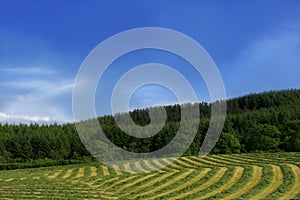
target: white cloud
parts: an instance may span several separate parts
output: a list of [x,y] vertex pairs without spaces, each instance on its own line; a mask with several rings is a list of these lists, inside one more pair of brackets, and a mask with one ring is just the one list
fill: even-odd
[[38,80],[32,80],[30,81],[20,81],[0,83],[5,92],[7,92],[6,97],[0,103],[0,112],[2,113],[0,121],[5,121],[10,123],[29,122],[63,122],[72,121],[71,106],[71,94],[73,86],[73,82],[71,80],[67,81],[60,81]]
[[28,95],[16,95],[5,107],[1,109],[2,116],[0,116],[1,121],[16,122],[16,123],[25,121],[42,122],[55,122],[53,121],[62,122],[71,121],[70,114],[69,116],[67,109],[63,107],[70,102],[61,103],[57,103],[55,98],[48,99],[44,97],[40,96]]
[[9,114],[0,112],[0,122],[16,122],[16,121],[24,123],[29,122],[29,123],[32,122],[40,123],[41,122],[49,123],[50,121],[50,117],[46,116],[45,117],[35,116],[22,115],[14,114]]
[[48,75],[55,74],[56,72],[55,70],[47,69],[48,68],[36,67],[18,67],[8,68],[2,67],[0,70],[2,72],[18,74],[22,74],[29,75],[29,74],[34,75]]
[[36,79],[38,80],[21,81],[5,82],[0,83],[0,86],[9,89],[25,89],[38,91],[44,93],[44,92],[50,94],[58,94],[70,91],[73,89],[73,82],[69,80],[70,81],[54,81],[44,80],[40,80]]
[[[17,123],[25,121],[30,121],[34,122],[39,121],[50,122],[55,121],[60,122],[71,121],[72,117],[71,101],[71,97],[74,80],[70,77],[69,68],[72,63],[73,56],[61,51],[54,46],[51,42],[35,35],[20,34],[9,30],[2,30],[0,33],[1,42],[0,53],[1,57],[0,62],[0,105],[1,119],[9,120],[10,123]],[[65,69],[60,66],[65,66]]]
[[42,87],[47,86],[48,82],[47,81],[39,80],[32,80],[28,81],[18,81],[8,82],[4,82],[0,83],[1,86],[4,87],[15,89],[38,89]]
[[67,83],[69,82],[62,84],[57,87],[57,92],[60,93],[68,92],[72,90],[74,86],[74,84],[72,83]]

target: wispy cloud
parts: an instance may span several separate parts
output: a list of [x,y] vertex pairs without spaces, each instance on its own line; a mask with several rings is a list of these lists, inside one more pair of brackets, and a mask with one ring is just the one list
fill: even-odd
[[24,123],[32,122],[39,123],[41,122],[48,123],[50,122],[50,117],[47,116],[43,117],[37,116],[33,116],[13,114],[9,114],[0,112],[0,122],[16,122],[16,121]]
[[50,83],[49,82],[45,80],[30,80],[28,81],[22,80],[18,81],[16,81],[4,82],[0,83],[1,86],[4,87],[12,89],[38,89],[48,86],[46,85]]
[[1,95],[5,97],[1,99],[0,106],[0,110],[1,114],[0,121],[5,122],[13,123],[24,122],[55,122],[53,121],[62,122],[71,121],[71,94],[73,86],[73,80],[66,80],[62,81],[52,80],[54,81],[46,80],[41,80],[38,79],[34,80],[30,80],[28,81],[22,80],[10,82],[0,82],[1,91]]
[[57,71],[41,67],[15,67],[11,68],[5,67],[1,67],[0,70],[0,72],[12,73],[15,74],[32,75],[49,75],[57,73],[55,72]]
[[70,80],[66,81],[57,81],[41,80],[37,79],[35,80],[26,80],[28,81],[23,80],[10,82],[4,82],[0,83],[0,86],[4,87],[8,89],[21,89],[36,90],[44,92],[50,94],[60,94],[62,93],[71,91],[73,87],[73,81]]
[[249,43],[248,47],[243,50],[237,57],[235,61],[228,63],[224,72],[226,78],[225,83],[231,87],[227,87],[227,91],[235,96],[234,94],[240,94],[242,90],[244,93],[257,92],[265,90],[275,89],[298,88],[300,87],[300,81],[299,77],[300,71],[300,58],[299,54],[300,50],[300,29],[293,27],[283,29],[277,29],[271,33],[266,33],[264,36],[257,38]]

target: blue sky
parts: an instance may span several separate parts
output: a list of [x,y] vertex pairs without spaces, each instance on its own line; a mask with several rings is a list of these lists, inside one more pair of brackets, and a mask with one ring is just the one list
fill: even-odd
[[[183,33],[193,38],[205,48],[217,65],[223,78],[228,98],[256,92],[294,88],[300,88],[300,2],[296,0],[280,1],[276,0],[268,1],[264,0],[254,1],[168,1],[164,0],[156,1],[24,1],[10,1],[0,0],[0,121],[19,122],[61,122],[72,121],[72,90],[77,71],[84,59],[92,49],[102,41],[113,35],[128,29],[151,26],[169,28]],[[150,62],[157,62],[171,65],[187,77],[193,86],[200,101],[210,101],[205,85],[200,77],[196,77],[192,68],[189,64],[175,56],[167,53],[149,50],[122,57],[113,64],[99,84],[96,97],[97,101],[96,106],[98,115],[106,114],[110,112],[109,104],[110,90],[121,75],[135,65]],[[176,103],[176,97],[165,88],[153,85],[148,85],[137,90],[130,102],[130,108],[137,108]]]

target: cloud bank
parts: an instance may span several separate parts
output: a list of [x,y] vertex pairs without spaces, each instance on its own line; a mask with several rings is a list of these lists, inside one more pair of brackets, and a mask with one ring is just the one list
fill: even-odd
[[[59,123],[63,123],[72,121],[71,114],[71,94],[73,87],[73,80],[59,80],[59,72],[40,68],[30,68],[26,69],[14,68],[7,69],[3,68],[0,71],[8,73],[16,73],[16,78],[11,81],[4,81],[0,82],[1,97],[0,108],[0,122],[5,123],[51,123],[55,122]],[[31,78],[26,78],[27,76],[19,76],[22,74],[29,74]]]

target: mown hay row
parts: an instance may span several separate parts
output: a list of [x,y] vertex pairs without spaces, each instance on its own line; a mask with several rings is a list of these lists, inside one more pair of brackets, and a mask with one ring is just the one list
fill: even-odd
[[[199,192],[218,182],[225,174],[227,170],[227,168],[221,167],[214,176],[206,182],[204,183],[206,184],[201,184],[201,185],[195,188],[189,190],[188,192],[182,193],[176,196],[176,198],[181,199],[183,199],[188,196]],[[187,185],[183,185],[182,188],[187,187],[191,185],[189,182]]]
[[[197,182],[205,176],[210,170],[208,167],[207,169],[205,169],[199,173],[190,180],[187,180],[183,183],[174,188],[170,189],[160,193],[161,194],[156,195],[150,198],[160,198],[173,193],[179,193],[177,192],[187,187],[189,187],[196,183]],[[220,169],[216,174],[214,177],[217,177],[218,180],[222,177],[227,170],[226,168],[220,168]],[[180,194],[179,197],[177,195],[176,198],[181,199]],[[206,183],[209,184],[209,181]],[[192,171],[194,170],[189,170]],[[214,178],[210,179],[211,180]]]
[[203,164],[191,159],[190,157],[182,157],[180,158],[188,163],[192,163],[191,164],[197,167],[207,167],[207,165],[205,164]]
[[62,178],[64,179],[69,178],[72,174],[74,170],[72,169],[68,169],[67,171]]
[[142,166],[140,162],[137,161],[135,162],[134,163],[135,168],[139,171],[137,172],[149,173],[150,171],[146,169]]
[[152,189],[145,192],[138,194],[140,195],[135,196],[135,198],[139,197],[143,197],[148,195],[148,196],[155,193],[159,191],[164,191],[162,190],[169,186],[174,184],[184,179],[191,174],[192,174],[193,170],[189,170],[176,176],[167,180],[167,182],[160,184],[158,184],[153,187],[150,186],[151,188]]
[[48,178],[53,180],[54,179],[55,179],[61,174],[62,170],[56,172],[52,175],[48,176]]
[[124,184],[123,185],[119,187],[114,189],[112,192],[118,194],[123,191],[140,183],[145,181],[145,180],[149,179],[154,176],[156,176],[156,175],[154,172],[153,174],[149,174],[145,176],[141,176],[136,179],[137,180],[132,180],[128,182],[124,182],[126,183]]
[[91,177],[96,176],[97,176],[97,168],[95,166],[91,166],[90,169],[90,176],[93,176]]
[[236,199],[240,197],[244,194],[246,193],[256,186],[260,181],[263,174],[263,168],[261,167],[256,166],[252,166],[253,168],[252,176],[248,182],[241,188],[240,188],[235,192],[227,196],[223,197],[222,198],[222,199],[227,200]]
[[282,200],[291,199],[296,198],[299,193],[300,195],[300,170],[298,166],[291,164],[286,164],[292,169],[294,176],[294,183],[292,187],[289,191],[285,192],[285,194],[279,199]]
[[75,178],[80,178],[84,176],[85,174],[85,167],[81,167],[80,169],[79,167],[77,174]]
[[[157,177],[149,181],[144,183],[138,187],[134,188],[132,191],[128,192],[126,190],[126,194],[120,194],[119,197],[133,197],[135,198],[139,196],[143,196],[153,192],[153,190],[152,189],[148,190],[145,192],[140,192],[150,188],[154,185],[158,183],[162,182],[170,177],[176,173],[178,173],[179,172],[169,171],[171,172],[159,173]],[[138,192],[138,195],[134,195],[132,194],[137,194]]]
[[229,189],[233,186],[239,181],[243,174],[244,170],[244,168],[242,167],[236,167],[236,168],[233,175],[229,181],[216,190],[210,192],[200,196],[201,197],[198,197],[199,200],[201,199],[205,199],[213,196]]
[[104,176],[109,176],[110,174],[109,170],[107,166],[103,165],[102,167],[102,171]]
[[123,174],[123,173],[120,169],[119,165],[113,165],[113,168],[116,174],[119,175]]
[[271,183],[265,188],[260,192],[251,198],[251,199],[256,200],[265,198],[270,194],[276,190],[283,182],[283,174],[279,166],[273,165],[271,165],[273,173],[273,177]]

